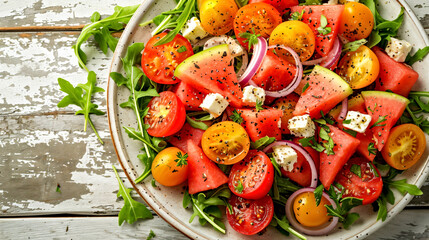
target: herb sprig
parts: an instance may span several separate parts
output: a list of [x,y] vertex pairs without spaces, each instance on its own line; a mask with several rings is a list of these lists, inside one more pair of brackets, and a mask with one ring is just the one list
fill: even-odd
[[419,91],[411,92],[410,91],[408,99],[411,101],[410,102],[407,107],[400,119],[400,124],[408,123],[412,123],[418,126],[425,132],[429,135],[429,121],[424,115],[424,113],[429,113],[429,103],[421,98],[429,98],[429,92]]

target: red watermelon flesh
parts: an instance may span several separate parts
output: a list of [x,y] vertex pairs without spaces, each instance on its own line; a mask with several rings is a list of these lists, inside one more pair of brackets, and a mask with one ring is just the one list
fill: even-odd
[[243,93],[240,85],[237,79],[233,64],[233,60],[227,44],[223,44],[208,49],[198,53],[188,58],[178,65],[174,73],[174,75],[186,83],[197,89],[205,89],[206,92],[218,93],[225,97],[233,107],[241,107],[242,103]]
[[[308,114],[313,118],[320,118],[321,116],[320,112],[326,113],[351,94],[353,91],[348,84],[339,76],[335,73],[318,65],[316,65],[311,73],[307,76],[303,78],[300,84],[301,91],[301,95],[293,113],[296,116]],[[308,82],[308,87],[302,94],[302,89]]]
[[186,110],[189,111],[195,111],[202,110],[199,106],[201,105],[203,101],[207,94],[207,92],[199,90],[186,83],[182,81],[173,87],[172,91],[177,95],[184,105]]
[[401,116],[409,102],[406,98],[394,93],[378,91],[363,91],[361,93],[365,101],[365,105],[368,113],[372,118],[371,122],[369,125],[372,131],[376,144],[377,149],[381,151],[389,135],[391,129],[395,124]]
[[419,74],[410,67],[403,63],[397,62],[388,56],[381,48],[377,47],[373,47],[372,49],[376,55],[379,61],[380,67],[379,75],[376,81],[376,86],[375,90],[383,91],[390,90],[395,93],[403,96],[407,97],[412,87],[418,79]]
[[[330,52],[337,37],[341,20],[342,14],[344,9],[344,5],[314,5],[310,6],[295,6],[291,8],[291,12],[298,12],[300,13],[304,10],[301,21],[307,24],[312,30],[316,38],[316,47],[315,49],[318,54],[322,56],[326,56]],[[319,33],[318,29],[321,25],[321,17],[322,15],[326,17],[327,21],[326,27],[331,27],[331,32],[325,35]]]
[[218,166],[205,155],[202,149],[195,144],[192,140],[188,140],[188,181],[189,193],[192,194],[217,188],[217,187],[228,182],[228,177],[220,170]]
[[177,147],[186,153],[188,152],[188,140],[191,140],[195,145],[199,146],[201,145],[201,141],[204,130],[193,128],[190,124],[186,123],[185,123],[181,130],[177,133],[169,138],[168,142],[172,144],[173,146]]
[[320,152],[320,172],[319,179],[327,190],[333,182],[336,176],[343,166],[354,153],[359,145],[360,141],[348,134],[333,126],[328,125],[330,131],[329,135],[332,139],[335,145],[333,149],[335,155],[328,155],[324,152]]

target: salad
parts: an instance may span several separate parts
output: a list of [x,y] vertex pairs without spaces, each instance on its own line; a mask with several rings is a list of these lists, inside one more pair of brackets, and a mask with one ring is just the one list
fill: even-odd
[[143,181],[151,174],[153,186],[185,186],[183,206],[193,212],[191,222],[198,216],[200,224],[213,226],[215,230],[225,233],[224,217],[233,229],[244,235],[262,234],[268,226],[277,228],[281,232],[305,239],[305,235],[326,235],[340,225],[347,229],[359,218],[359,213],[349,211],[356,206],[372,204],[379,220],[385,221],[387,214],[387,204],[395,204],[393,189],[414,195],[423,194],[417,187],[395,177],[418,162],[425,151],[429,122],[419,115],[429,107],[421,98],[429,93],[410,91],[420,75],[409,66],[427,55],[428,47],[411,54],[412,45],[396,36],[403,19],[403,10],[395,20],[384,20],[378,13],[373,0],[352,1],[282,0],[252,0],[248,1],[220,0],[180,0],[175,8],[141,25],[153,24],[152,38],[145,44],[137,42],[129,46],[126,56],[122,59],[125,75],[113,72],[110,77],[119,85],[130,89],[130,98],[120,106],[134,110],[137,118],[137,129],[124,127],[129,136],[142,142],[142,153],[138,157],[147,167],[135,183]]

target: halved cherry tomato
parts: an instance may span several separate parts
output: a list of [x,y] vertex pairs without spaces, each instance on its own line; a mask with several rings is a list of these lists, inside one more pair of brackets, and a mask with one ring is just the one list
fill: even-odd
[[238,196],[248,199],[258,199],[264,197],[269,191],[273,183],[274,177],[274,168],[269,158],[264,152],[255,150],[250,150],[248,154],[244,160],[235,164],[232,168],[229,177],[228,185],[231,191]]
[[147,114],[144,118],[144,122],[150,126],[147,130],[149,135],[157,137],[164,137],[172,135],[176,133],[181,129],[185,122],[186,116],[186,111],[183,104],[179,98],[172,92],[168,91],[164,91],[159,94],[160,96],[152,98],[148,105],[149,110]]
[[391,166],[396,169],[400,170],[404,170],[409,168],[415,164],[421,157],[425,150],[426,146],[426,141],[424,133],[419,127],[413,124],[403,124],[396,127],[392,129],[388,138],[386,144],[382,150],[382,155],[386,162]]
[[253,33],[260,34],[263,38],[268,38],[273,30],[282,22],[282,18],[280,14],[272,5],[265,3],[253,3],[240,8],[235,17],[234,22],[234,31],[237,38],[241,45],[248,49],[248,42],[243,42],[249,39],[241,37],[240,34],[245,33]]
[[245,158],[249,150],[250,146],[250,142],[249,137],[246,131],[240,124],[230,121],[224,121],[213,125],[208,128],[204,133],[201,141],[201,145],[204,152],[208,158],[217,163],[224,164],[228,165],[236,163],[240,161]]
[[294,118],[293,112],[298,101],[299,97],[296,93],[292,93],[283,98],[279,98],[273,103],[272,107],[276,109],[279,109],[283,111],[283,115],[281,118],[281,128],[282,134],[290,134],[290,131],[288,127],[288,122],[293,116]]
[[350,85],[352,89],[359,89],[367,86],[374,82],[377,78],[379,73],[379,62],[377,57],[373,51],[364,45],[361,45],[356,51],[352,52],[348,52],[341,60],[338,67],[338,74],[346,80]]
[[286,10],[291,7],[299,4],[298,0],[250,0],[249,3],[249,4],[253,3],[262,2],[267,3],[273,6],[282,14],[286,13]]
[[203,26],[204,30],[213,35],[221,35],[226,33],[233,29],[233,20],[238,8],[234,0],[198,0],[198,4],[200,15],[201,25]]
[[248,235],[252,235],[256,234],[260,232],[268,226],[272,219],[274,214],[274,206],[271,197],[267,195],[261,199],[255,200],[251,200],[245,199],[234,195],[233,194],[229,200],[229,204],[231,204],[233,213],[230,213],[228,209],[226,210],[228,222],[233,229],[242,234]]
[[192,46],[188,40],[181,35],[177,34],[173,40],[165,44],[157,46],[153,46],[168,33],[160,33],[160,34],[153,36],[147,43],[142,55],[142,68],[147,77],[153,81],[158,83],[165,84],[173,84],[179,82],[180,80],[174,77],[174,71],[179,64],[187,58],[193,54],[193,50]]
[[[342,197],[353,197],[363,199],[363,205],[372,203],[379,197],[382,191],[383,184],[381,176],[379,172],[374,165],[363,157],[354,157],[356,158],[349,159],[337,175],[335,181],[342,185],[346,189]],[[358,175],[360,172],[360,176]]]
[[[271,34],[269,40],[269,45],[284,45],[292,48],[300,57],[300,61],[305,61],[311,58],[315,50],[315,37],[313,32],[309,26],[301,21],[294,20],[292,21],[287,21],[282,23],[275,28]],[[279,56],[287,60],[292,63],[295,62],[289,52],[279,48],[275,49]]]
[[296,220],[302,225],[308,227],[316,227],[321,226],[327,223],[332,217],[328,216],[327,207],[326,209],[325,205],[331,205],[327,199],[322,196],[320,204],[317,207],[315,197],[313,192],[304,192],[295,197],[293,205],[293,209],[295,216]]
[[186,154],[177,147],[169,147],[159,152],[152,163],[151,169],[153,178],[162,185],[167,186],[175,186],[180,184],[186,181],[188,172],[188,165],[182,162],[182,159]]
[[367,38],[371,33],[373,29],[374,23],[374,17],[372,13],[368,7],[363,4],[356,2],[349,2],[345,4],[340,27],[339,34],[345,38],[350,41],[361,40],[359,39]]

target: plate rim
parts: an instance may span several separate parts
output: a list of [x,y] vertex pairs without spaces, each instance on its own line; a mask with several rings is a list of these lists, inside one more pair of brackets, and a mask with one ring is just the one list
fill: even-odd
[[[123,32],[119,40],[115,51],[113,54],[111,64],[109,68],[109,72],[107,84],[107,95],[106,99],[108,123],[111,139],[119,162],[126,176],[133,187],[139,195],[152,210],[160,217],[171,226],[189,238],[203,238],[205,237],[187,226],[179,223],[166,212],[157,210],[157,206],[153,200],[142,192],[140,190],[135,183],[129,172],[133,170],[126,164],[128,162],[122,149],[120,139],[121,134],[119,131],[115,103],[117,95],[117,87],[114,81],[110,78],[110,74],[117,65],[122,66],[119,56],[123,56],[126,51],[126,45],[129,41],[129,37],[134,29],[139,23],[140,17],[158,0],[143,0]],[[403,210],[406,205],[415,197],[408,193],[391,208],[385,221],[377,221],[368,227],[357,233],[352,238],[358,237],[362,239],[374,232],[386,224],[399,213]],[[429,47],[429,38],[420,21],[405,0],[394,0],[403,7],[417,29],[424,43]],[[425,164],[417,177],[416,185],[420,188],[426,180],[429,174],[429,156]]]

